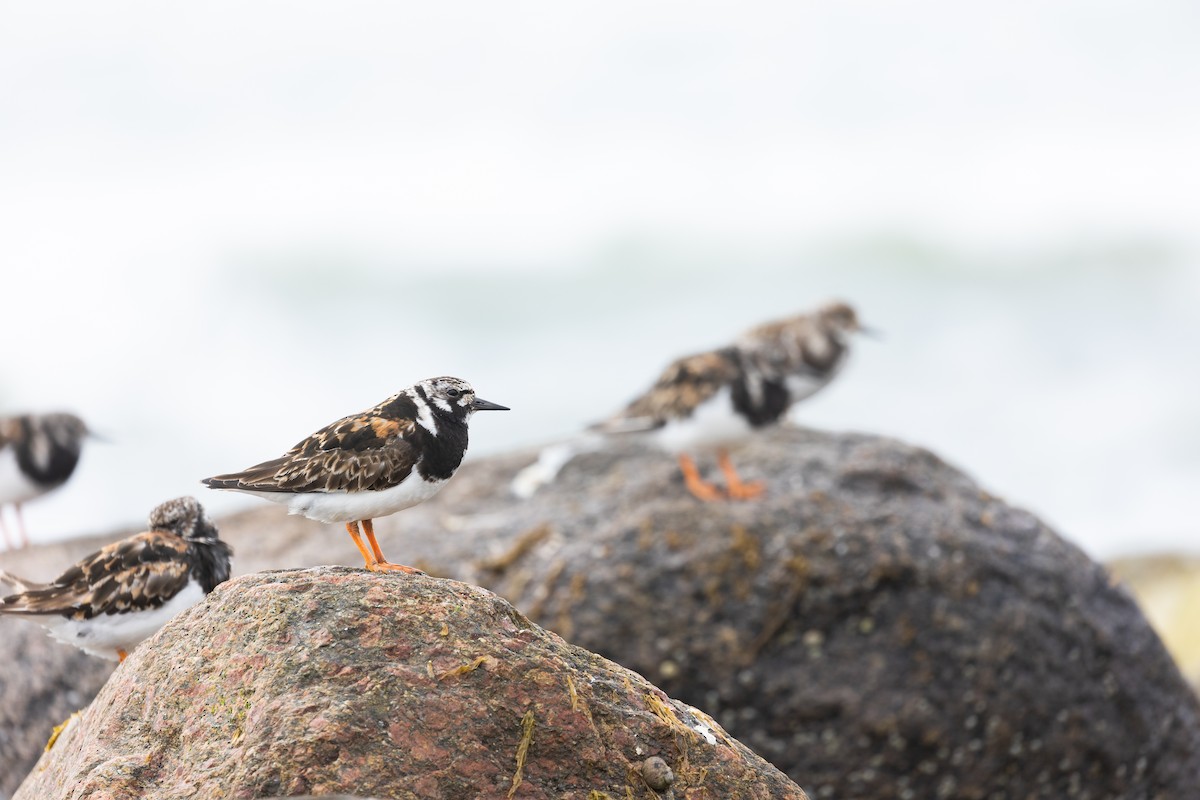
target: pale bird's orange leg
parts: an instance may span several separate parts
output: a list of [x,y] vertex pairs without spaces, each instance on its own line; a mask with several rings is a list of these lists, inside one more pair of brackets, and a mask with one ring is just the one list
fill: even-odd
[[14,549],[14,545],[9,535],[8,528],[3,518],[3,507],[0,505],[0,534],[2,532],[6,551]]
[[372,549],[376,563],[368,568],[374,571],[396,571],[414,574],[425,574],[421,571],[408,566],[388,562],[383,555],[375,537],[372,519],[362,520],[363,529]]
[[29,547],[30,543],[23,518],[21,503],[15,503],[14,507],[16,515],[20,540],[20,548],[23,549]]
[[765,489],[764,483],[759,481],[748,483],[743,482],[736,470],[726,450],[721,450],[718,454],[718,463],[726,478],[729,497],[736,500],[748,500],[755,499],[761,496]]
[[688,489],[695,497],[707,503],[724,499],[724,494],[715,486],[706,482],[701,478],[694,462],[689,456],[681,453],[677,458]]
[[125,661],[129,653],[123,649],[118,648],[117,652],[119,660],[119,663],[123,663],[124,659]]

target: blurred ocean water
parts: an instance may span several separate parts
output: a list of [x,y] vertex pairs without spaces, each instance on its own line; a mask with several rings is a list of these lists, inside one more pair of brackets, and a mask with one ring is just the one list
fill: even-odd
[[36,376],[35,386],[1,384],[6,407],[18,393],[38,400],[25,405],[70,407],[85,415],[110,442],[90,445],[75,478],[64,490],[28,507],[29,526],[39,540],[133,522],[165,497],[194,492],[217,513],[254,502],[201,488],[197,479],[273,457],[319,426],[365,407],[422,377],[453,373],[470,379],[483,397],[512,406],[512,414],[474,420],[471,455],[539,444],[572,434],[619,407],[676,355],[725,343],[747,326],[837,297],[849,298],[885,337],[859,340],[851,363],[832,387],[792,410],[797,424],[889,434],[930,448],[1012,502],[1034,509],[1091,552],[1103,555],[1147,549],[1195,549],[1190,511],[1200,476],[1200,430],[1193,405],[1200,383],[1194,359],[1200,339],[1196,264],[1170,249],[1115,243],[1111,249],[1014,254],[1012,263],[877,238],[767,257],[673,253],[668,244],[626,241],[597,255],[593,262],[551,272],[441,271],[351,263],[332,257],[300,266],[249,271],[245,265],[180,291],[179,306],[135,312],[138,324],[84,331],[49,364],[39,347],[6,348],[6,372]]
[[112,443],[90,445],[72,483],[26,509],[32,537],[42,541],[138,523],[163,498],[193,492],[218,514],[254,501],[202,489],[199,478],[273,457],[314,429],[433,374],[459,374],[513,413],[474,421],[471,456],[563,438],[619,407],[675,356],[725,343],[747,326],[842,296],[886,337],[862,343],[837,383],[793,411],[798,424],[886,433],[933,449],[1012,502],[1033,509],[1095,555],[1198,547],[1193,509],[1200,485],[1200,243],[1197,211],[1200,55],[1192,40],[1196,10],[1174,1],[1012,4],[989,12],[939,0],[897,7],[881,2],[654,6],[617,1],[601,4],[524,3],[519,11],[479,2],[424,9],[349,2],[332,17],[314,2],[147,7],[137,3],[4,6],[0,18],[0,413],[61,408],[78,412]]

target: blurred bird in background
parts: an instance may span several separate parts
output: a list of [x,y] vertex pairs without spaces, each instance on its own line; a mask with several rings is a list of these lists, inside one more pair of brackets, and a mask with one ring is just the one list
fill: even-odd
[[[642,434],[657,447],[677,456],[689,492],[703,501],[755,499],[765,490],[763,484],[743,482],[732,462],[727,449],[755,431],[780,422],[792,405],[827,386],[846,362],[852,333],[873,332],[861,325],[854,309],[846,303],[834,300],[811,312],[760,325],[748,330],[729,346],[680,358],[670,364],[651,387],[610,418],[588,429],[605,436]],[[602,445],[587,438],[545,449],[538,462],[517,475],[512,488],[518,496],[527,496],[554,477],[563,464],[578,453]],[[724,490],[703,479],[690,453],[714,451],[727,484]]]
[[[90,433],[82,419],[70,413],[49,413],[45,414],[27,414],[0,418],[0,528],[7,548],[28,546],[29,540],[21,512],[23,504],[63,485],[72,475],[80,459],[83,441]],[[19,537],[15,546],[3,519],[3,506],[13,505]]]

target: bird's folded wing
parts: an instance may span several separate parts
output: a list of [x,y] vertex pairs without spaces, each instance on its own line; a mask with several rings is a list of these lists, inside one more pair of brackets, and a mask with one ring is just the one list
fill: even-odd
[[286,493],[355,491],[369,491],[389,488],[407,478],[419,457],[418,449],[403,437],[415,430],[416,424],[412,419],[390,417],[378,413],[381,408],[377,407],[367,412],[342,418],[298,443],[282,456],[238,472],[206,478],[202,482],[211,488]]
[[337,449],[297,454],[266,462],[241,472],[206,479],[205,483],[211,487],[285,493],[378,491],[395,486],[409,476],[419,457],[417,449],[406,440],[398,439],[385,448],[370,450],[347,450]]
[[187,542],[173,535],[157,532],[147,532],[110,545],[91,555],[69,569],[49,585],[0,599],[0,612],[18,614],[69,614],[82,618],[156,608],[168,601],[187,585],[190,567],[184,557],[187,551]]
[[627,433],[650,430],[660,427],[670,420],[688,417],[695,409],[738,378],[740,371],[737,352],[731,347],[678,359],[667,367],[650,390],[634,400],[619,414],[594,426],[594,430],[606,433]]

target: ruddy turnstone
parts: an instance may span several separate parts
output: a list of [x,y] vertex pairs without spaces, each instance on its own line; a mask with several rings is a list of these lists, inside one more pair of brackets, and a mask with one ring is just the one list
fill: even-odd
[[[22,504],[59,487],[67,481],[75,469],[80,457],[83,440],[90,432],[79,417],[66,413],[45,414],[29,414],[0,418],[0,514],[5,505],[13,505],[18,525],[20,546],[27,546],[29,542],[21,512]],[[0,527],[7,548],[14,546],[1,516]]]
[[[646,433],[660,448],[676,454],[688,488],[694,496],[706,501],[755,498],[763,492],[762,483],[745,483],[739,477],[725,448],[754,430],[779,422],[792,404],[811,395],[829,383],[845,362],[851,334],[863,330],[852,307],[842,302],[831,302],[812,312],[765,324],[744,332],[730,347],[680,358],[668,366],[649,390],[629,403],[623,411],[592,428],[604,434]],[[703,480],[688,453],[700,449],[717,449],[719,466],[727,479],[726,492]]]
[[203,509],[193,497],[180,497],[157,506],[149,516],[149,530],[108,545],[78,562],[48,584],[35,584],[5,573],[3,580],[19,589],[18,593],[0,599],[0,614],[24,615],[48,628],[52,635],[93,655],[123,661],[129,651],[181,611],[193,605],[229,577],[231,548],[219,538],[217,529],[206,519]]
[[[289,512],[327,523],[343,523],[371,571],[420,572],[411,567],[390,563],[384,557],[373,532],[373,519],[406,509],[434,496],[459,467],[468,445],[468,422],[475,411],[510,409],[476,397],[471,385],[458,378],[440,377],[421,381],[361,413],[341,418],[298,443],[282,456],[238,472],[203,479],[210,488],[239,491],[287,506]],[[363,543],[359,525],[370,546]]]

